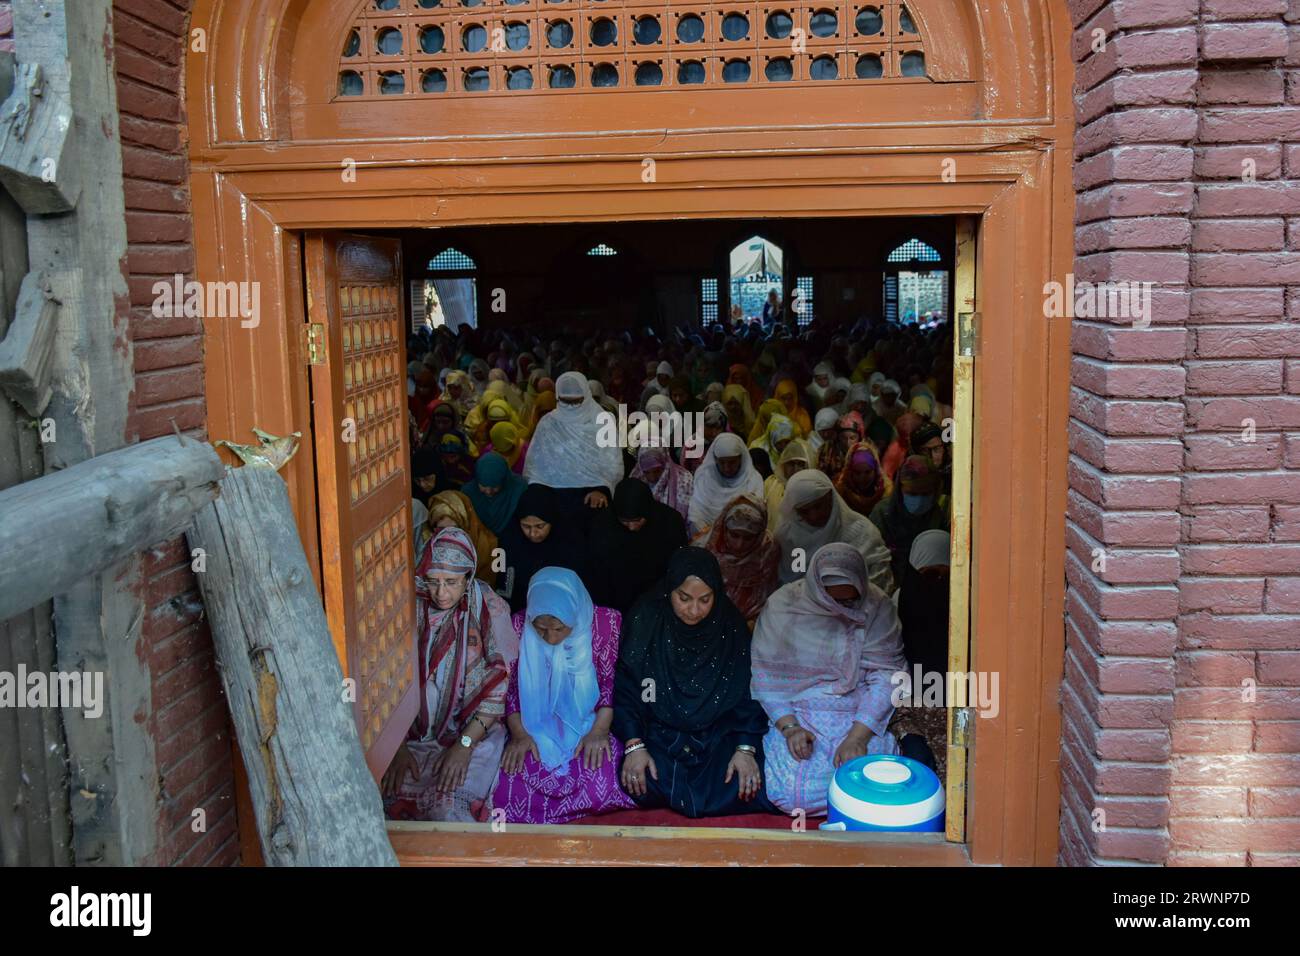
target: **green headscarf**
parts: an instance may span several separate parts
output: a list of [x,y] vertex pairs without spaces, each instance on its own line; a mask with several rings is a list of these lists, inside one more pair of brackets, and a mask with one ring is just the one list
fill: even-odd
[[[461,487],[461,491],[469,498],[479,519],[496,535],[500,535],[510,522],[519,500],[528,484],[524,478],[512,472],[505,458],[496,452],[488,452],[479,458],[475,466],[475,476]],[[494,496],[486,495],[480,490],[480,486],[500,489]]]

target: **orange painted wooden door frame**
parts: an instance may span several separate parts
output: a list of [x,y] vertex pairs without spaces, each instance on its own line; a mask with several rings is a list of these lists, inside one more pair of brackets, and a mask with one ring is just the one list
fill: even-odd
[[[209,427],[213,438],[246,434],[249,424],[305,430],[310,418],[306,371],[294,331],[303,320],[300,230],[346,230],[517,222],[748,218],[758,211],[773,217],[964,215],[979,217],[980,354],[975,369],[975,416],[971,667],[1001,675],[998,715],[974,721],[965,852],[973,862],[1051,865],[1056,857],[1059,806],[1060,684],[1064,656],[1064,530],[1070,354],[1068,326],[1043,319],[1042,284],[1069,271],[1073,262],[1069,22],[1062,3],[972,3],[991,17],[1024,13],[1016,43],[1041,44],[1031,55],[1011,47],[985,59],[992,88],[983,117],[929,123],[923,109],[911,123],[886,110],[886,119],[818,128],[676,131],[472,140],[385,136],[383,126],[338,129],[335,141],[292,142],[292,105],[238,98],[252,73],[292,91],[293,57],[269,39],[261,66],[213,54],[266,31],[252,20],[258,8],[274,2],[301,22],[313,8],[300,0],[197,0],[194,22],[212,30],[207,58],[188,58],[190,114],[194,119],[192,178],[198,278],[260,281],[263,320],[254,330],[218,319],[205,322]],[[783,862],[759,837],[683,839],[677,841],[683,860]],[[298,455],[287,476],[309,555],[318,555],[311,456]],[[799,851],[803,862],[896,861],[909,845],[863,843],[819,852],[815,843]],[[561,860],[575,845],[546,830],[511,837],[512,859]],[[627,853],[625,836],[594,832],[584,844],[589,859],[616,860]],[[640,176],[644,156],[657,157],[657,178],[648,184]],[[1042,77],[1024,78],[1025,59],[1046,65]],[[345,186],[339,170],[351,158],[359,175]],[[474,858],[472,840],[448,856]],[[956,162],[956,180],[945,181],[946,160]],[[497,851],[483,844],[480,858],[488,862]],[[916,842],[917,860],[932,852]]]

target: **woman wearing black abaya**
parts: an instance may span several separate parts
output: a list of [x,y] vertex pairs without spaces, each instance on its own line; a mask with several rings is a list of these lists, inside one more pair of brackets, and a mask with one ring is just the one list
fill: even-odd
[[612,507],[596,512],[589,539],[588,568],[585,581],[595,605],[615,608],[625,614],[643,593],[661,578],[673,553],[688,542],[684,520],[676,510],[655,500],[649,486],[639,479],[625,478],[615,488]]
[[703,548],[687,547],[676,551],[659,586],[639,601],[625,618],[615,683],[614,734],[625,743],[620,778],[624,790],[644,809],[667,807],[690,818],[779,811],[767,798],[763,783],[763,738],[770,724],[763,708],[750,695],[750,634],[744,618],[728,598],[717,559]]
[[529,583],[536,572],[545,567],[560,567],[572,570],[582,576],[586,569],[586,543],[572,521],[567,519],[554,488],[531,483],[522,493],[511,520],[502,532],[499,542],[504,551],[506,563],[505,586],[499,590],[509,603],[512,613],[525,608]]

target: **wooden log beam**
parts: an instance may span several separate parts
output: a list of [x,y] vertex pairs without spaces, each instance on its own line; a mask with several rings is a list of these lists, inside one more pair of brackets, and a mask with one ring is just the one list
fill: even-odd
[[198,578],[214,641],[218,663],[248,777],[263,856],[268,865],[397,865],[387,834],[380,795],[366,764],[350,702],[318,592],[297,532],[285,484],[272,467],[250,466],[230,470],[221,484],[220,498],[197,513],[188,534],[191,549],[202,549],[206,565]]
[[59,306],[44,275],[29,273],[21,283],[15,314],[0,344],[0,388],[34,418],[39,418],[51,398],[55,343],[58,324]]
[[76,125],[71,104],[62,92],[47,85],[40,63],[19,63],[14,88],[0,107],[0,182],[29,215],[64,213],[74,209],[82,189],[81,171],[76,162],[74,140]]
[[171,539],[184,530],[195,512],[214,498],[224,468],[214,449],[207,444],[171,436],[129,446],[0,491],[0,621],[70,589],[125,557]]

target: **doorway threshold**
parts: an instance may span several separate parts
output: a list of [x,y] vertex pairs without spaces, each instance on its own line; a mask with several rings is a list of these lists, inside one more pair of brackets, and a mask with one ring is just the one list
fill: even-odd
[[389,837],[402,866],[477,865],[512,866],[586,865],[591,866],[971,866],[966,845],[947,841],[942,833],[879,833],[771,830],[709,827],[674,827],[508,824],[468,823],[387,822]]

